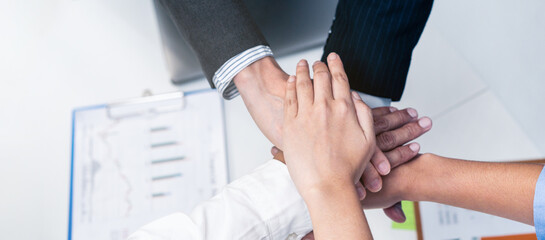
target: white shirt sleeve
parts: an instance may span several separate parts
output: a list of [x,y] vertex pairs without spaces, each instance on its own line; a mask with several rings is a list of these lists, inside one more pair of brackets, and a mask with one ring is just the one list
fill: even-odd
[[224,63],[215,73],[212,80],[217,90],[223,98],[229,100],[234,98],[239,95],[238,90],[235,85],[232,81],[234,77],[241,71],[248,66],[254,62],[268,56],[272,56],[273,54],[269,46],[262,45],[258,45],[243,52],[233,57]]
[[285,165],[275,160],[271,160],[249,174],[227,185],[219,194],[197,206],[189,216],[183,213],[175,213],[157,220],[144,226],[130,236],[129,240],[146,239],[232,239],[282,239],[291,238],[300,239],[312,230],[311,220],[306,206],[291,179]]

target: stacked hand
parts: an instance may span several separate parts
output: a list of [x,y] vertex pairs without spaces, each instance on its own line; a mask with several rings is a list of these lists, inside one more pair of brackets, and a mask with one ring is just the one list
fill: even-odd
[[[431,120],[427,118],[417,119],[417,112],[413,109],[398,110],[390,107],[377,108],[370,111],[355,92],[350,100],[348,83],[341,62],[336,55],[334,58],[328,58],[331,75],[324,63],[316,62],[313,67],[315,79],[313,84],[308,73],[309,69],[306,61],[301,61],[297,68],[297,78],[289,77],[284,109],[284,131],[283,135],[286,140],[284,147],[288,151],[287,164],[293,179],[304,199],[313,196],[312,192],[320,192],[325,189],[346,185],[346,181],[360,178],[365,183],[378,179],[381,186],[382,180],[375,169],[381,169],[369,165],[365,168],[371,156],[384,158],[392,168],[399,166],[417,155],[420,147],[417,143],[403,145],[431,129]],[[394,220],[400,222],[405,220],[400,204],[390,201],[401,200],[397,194],[378,206],[389,207],[384,212]],[[360,181],[355,180],[360,201],[365,198],[365,190]],[[272,148],[273,155],[282,162],[284,156],[278,148]],[[374,199],[384,199],[383,194],[377,194]],[[376,131],[378,141],[375,147],[374,131]],[[370,205],[377,207],[377,201]]]
[[[288,76],[271,57],[266,57],[252,64],[235,76],[234,81],[245,103],[247,108],[257,125],[266,137],[276,146],[282,149],[283,143],[282,129],[283,119],[283,102]],[[372,110],[375,124],[375,131],[377,135],[377,146],[379,147],[365,171],[362,180],[367,190],[377,193],[382,187],[381,176],[387,175],[391,169],[413,157],[416,153],[407,146],[400,148],[396,148],[414,139],[431,129],[431,121],[427,118],[417,119],[417,112],[413,109],[409,109],[398,111],[393,108],[385,107]],[[400,216],[392,211],[388,211],[390,217]],[[417,152],[418,145],[413,143],[410,147]],[[399,217],[393,220],[400,221],[404,220]]]
[[[405,144],[415,139],[431,129],[431,120],[426,117],[418,119],[415,109],[408,109],[398,110],[392,107],[379,107],[371,110],[374,120],[374,129],[376,136],[377,147],[383,151],[389,162],[393,170],[389,175],[393,173],[397,167],[407,162],[415,157],[418,153],[420,149],[420,145],[415,142],[409,144]],[[400,203],[394,203],[383,205],[381,207],[389,207],[383,210],[393,220],[397,222],[404,222],[405,218]],[[285,163],[283,152],[279,149],[273,146],[271,152],[275,159]],[[358,191],[362,200],[365,196],[365,189],[361,184],[357,184]],[[366,179],[365,172],[361,179],[362,183]],[[383,183],[381,178],[381,182],[385,188],[389,188],[386,183]],[[382,194],[386,191],[382,190],[378,192]],[[380,206],[372,205],[375,208]],[[391,192],[391,188],[386,192]]]
[[[368,154],[372,154],[371,163],[367,165],[361,177],[361,182],[355,183],[361,198],[365,197],[365,189],[371,192],[377,192],[381,189],[383,184],[381,176],[387,175],[391,169],[404,163],[416,156],[421,147],[416,143],[406,144],[431,129],[431,120],[425,117],[418,120],[417,112],[413,109],[398,110],[392,107],[379,107],[371,111],[376,139],[376,149],[368,149]],[[285,104],[283,95],[286,91],[286,80],[288,75],[283,72],[272,58],[266,58],[253,64],[237,75],[235,82],[249,111],[261,130],[274,144],[283,148],[283,139],[287,139],[283,134],[283,117]],[[317,64],[320,73],[315,75],[315,83],[324,83],[319,76],[328,77],[334,76],[333,81],[330,85],[331,93],[331,98],[325,100],[337,100],[334,95],[336,90],[342,89],[347,90],[348,86],[341,62],[337,57],[338,65],[330,65],[331,75],[326,65],[322,63]],[[307,100],[310,95],[308,89],[312,90],[314,95],[315,86],[310,79],[306,62],[301,62],[297,72],[298,80],[293,82],[295,86],[302,86],[301,90],[296,87],[295,96],[300,97],[297,93],[306,94]],[[405,219],[399,203],[384,210],[387,215],[395,221],[401,222]],[[282,161],[283,157],[278,148],[274,148],[273,153],[280,152],[276,158]],[[346,107],[351,105],[345,95],[342,99]],[[316,111],[303,107],[304,115]],[[308,106],[309,101],[302,99],[303,106]],[[360,99],[350,99],[354,105]],[[335,88],[337,83],[341,83],[340,88]],[[312,97],[313,104],[317,97]],[[339,78],[345,81],[334,81]],[[336,70],[335,66],[342,67]],[[298,131],[305,128],[297,128]]]
[[308,64],[304,60],[299,62],[297,69],[297,77],[289,77],[284,105],[284,126],[283,133],[286,162],[293,180],[299,191],[303,196],[322,187],[338,186],[347,182],[357,183],[375,150],[375,137],[371,112],[359,97],[357,93],[350,94],[350,88],[340,60],[336,58],[329,61],[330,74],[326,65],[321,62],[317,62],[313,65],[314,73],[314,84],[310,78]]
[[[331,54],[328,58],[329,69],[323,62],[317,62],[313,64],[314,82],[310,79],[308,64],[304,61],[300,61],[297,67],[297,78],[291,76],[288,80],[284,102],[284,112],[283,131],[285,159],[288,170],[295,185],[307,205],[316,235],[325,238],[335,237],[342,239],[371,238],[364,213],[355,209],[361,209],[355,185],[359,180],[364,170],[375,153],[376,147],[372,115],[370,110],[354,91],[351,95],[349,84],[342,63],[336,54]],[[339,225],[330,227],[333,222]]]

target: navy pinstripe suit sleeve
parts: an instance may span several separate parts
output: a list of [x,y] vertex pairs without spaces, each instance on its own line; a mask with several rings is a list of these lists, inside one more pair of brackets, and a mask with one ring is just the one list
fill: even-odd
[[359,91],[376,96],[390,98],[394,101],[398,101],[402,95],[410,63],[412,52],[418,41],[431,11],[433,0],[339,0],[334,20],[324,50],[322,61],[325,61],[327,55],[331,52],[336,52],[341,56],[352,88]]

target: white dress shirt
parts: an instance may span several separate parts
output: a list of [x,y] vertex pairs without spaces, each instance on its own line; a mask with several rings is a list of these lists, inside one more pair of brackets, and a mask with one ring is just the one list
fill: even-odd
[[220,193],[209,200],[201,203],[189,214],[178,212],[159,219],[144,226],[130,236],[128,240],[147,239],[159,240],[190,239],[272,239],[300,239],[313,229],[306,205],[297,190],[290,177],[286,165],[276,160],[270,160],[249,174],[242,177],[227,185]]

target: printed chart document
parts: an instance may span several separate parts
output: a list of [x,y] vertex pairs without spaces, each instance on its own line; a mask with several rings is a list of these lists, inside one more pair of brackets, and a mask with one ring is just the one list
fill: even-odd
[[96,239],[111,240],[119,240],[124,239],[141,226],[153,220],[177,211],[189,212],[196,204],[213,196],[222,187],[228,183],[228,170],[226,157],[224,119],[222,102],[214,90],[204,90],[190,93],[176,93],[146,97],[115,104],[76,109],[73,115],[73,137],[69,233],[69,239],[78,240]]

